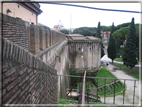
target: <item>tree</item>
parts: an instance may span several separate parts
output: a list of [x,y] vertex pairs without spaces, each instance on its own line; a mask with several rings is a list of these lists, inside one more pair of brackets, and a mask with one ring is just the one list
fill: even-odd
[[112,62],[113,64],[113,60],[116,58],[117,54],[116,47],[116,43],[114,39],[113,38],[112,34],[113,34],[115,30],[114,26],[114,22],[112,25],[110,36],[110,39],[108,45],[108,50],[107,48],[108,56],[111,60],[112,58]]
[[124,27],[119,29],[115,31],[112,35],[115,40],[120,40],[125,41],[127,38],[129,30],[129,25],[128,27]]
[[100,22],[98,22],[98,26],[96,32],[96,37],[101,38],[102,38],[101,35],[101,31]]
[[137,64],[136,55],[136,32],[134,22],[134,18],[132,18],[132,19],[129,31],[127,40],[126,44],[124,48],[123,61],[125,66],[126,64],[127,68],[129,66],[131,70],[131,74],[132,72],[132,68]]
[[[101,32],[100,21],[98,24],[96,36],[97,37],[101,39],[102,37],[101,36]],[[103,47],[104,49],[103,42],[101,45],[101,58],[105,55],[104,52]]]
[[73,34],[81,34],[85,36],[95,36],[96,34],[96,29],[98,28],[94,27],[82,27],[74,29]]
[[103,48],[104,48],[103,43],[101,45],[101,59],[105,54]]
[[61,30],[59,31],[65,34],[69,34],[69,30],[65,29],[63,29]]

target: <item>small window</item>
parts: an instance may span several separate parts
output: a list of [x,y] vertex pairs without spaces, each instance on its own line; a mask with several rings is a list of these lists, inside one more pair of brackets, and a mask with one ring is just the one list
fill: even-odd
[[79,52],[81,49],[82,48],[79,48]]
[[20,7],[18,4],[18,9]]
[[90,50],[91,52],[91,47]]

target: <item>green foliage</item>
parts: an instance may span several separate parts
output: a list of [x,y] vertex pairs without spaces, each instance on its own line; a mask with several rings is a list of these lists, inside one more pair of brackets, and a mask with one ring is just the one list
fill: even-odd
[[96,33],[96,37],[101,38],[102,38],[101,35],[101,31],[100,22],[98,22],[98,25]]
[[126,45],[124,48],[123,61],[125,66],[126,64],[127,68],[129,66],[132,71],[132,68],[137,64],[136,55],[136,34],[134,22],[134,18],[133,17],[131,23],[128,36],[127,40]]
[[111,29],[111,26],[107,27],[109,26],[101,26],[101,28],[103,32],[108,31],[112,30]]
[[65,29],[63,29],[61,30],[59,31],[65,34],[69,34],[69,30]]
[[65,99],[59,99],[59,104],[73,104],[73,101]]
[[116,40],[116,45],[117,53],[119,53],[120,47],[120,45],[123,45],[123,41],[119,40]]
[[122,62],[123,58],[115,58],[114,61],[118,61]]
[[115,31],[112,35],[115,40],[122,40],[123,41],[127,39],[128,34],[129,30],[129,25],[128,27],[124,27],[119,29]]
[[101,58],[105,55],[104,51],[103,47],[104,49],[103,42],[101,45]]
[[124,27],[128,27],[131,23],[129,22],[127,23],[123,23],[116,26],[118,27],[115,27],[115,30],[117,30]]
[[[106,68],[102,66],[102,67],[97,74],[97,77],[112,78],[116,78],[110,71],[106,70]],[[98,79],[98,86],[104,84],[105,84],[105,83],[104,79]],[[113,81],[113,79],[106,79],[106,83]],[[96,80],[97,82],[97,79]]]
[[[98,22],[97,32],[96,33],[96,37],[101,38],[99,39],[103,38],[101,36],[101,31],[100,22]],[[103,42],[101,45],[101,58],[105,55],[104,52],[103,47],[104,49]]]
[[113,22],[110,36],[110,39],[108,45],[108,50],[107,48],[108,56],[111,60],[112,58],[112,64],[113,62],[113,61],[116,57],[117,56],[116,43],[114,39],[113,38],[112,34],[113,34],[115,30],[114,25],[114,24]]
[[82,27],[74,29],[73,34],[81,34],[85,36],[95,36],[96,34],[96,27]]

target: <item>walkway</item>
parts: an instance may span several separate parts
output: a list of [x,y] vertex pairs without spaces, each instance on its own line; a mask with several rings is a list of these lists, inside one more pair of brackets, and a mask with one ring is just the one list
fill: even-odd
[[[134,82],[132,81],[126,81],[127,91],[126,89],[125,95],[124,104],[128,105],[132,105],[133,103],[133,96],[134,86]],[[114,66],[110,64],[107,66],[107,69],[115,76],[120,79],[131,79],[135,80],[136,79],[126,74],[125,73],[124,71],[120,70],[115,70],[115,73],[112,69],[116,66]],[[141,97],[141,86],[140,88],[141,83],[139,80],[137,83],[136,81],[135,96],[135,101],[134,101],[137,105],[138,107],[138,103],[139,104],[141,100],[140,101]],[[123,96],[121,95],[119,95],[115,97],[115,103],[118,104],[123,105]],[[106,62],[111,62],[111,59],[108,58],[107,55],[103,55],[105,56],[100,60]],[[113,97],[107,97],[106,100],[107,103],[113,103]],[[104,99],[102,96],[101,99],[102,103],[104,100]],[[120,63],[117,61],[113,62],[116,63]],[[124,82],[124,80],[120,80],[123,82]]]

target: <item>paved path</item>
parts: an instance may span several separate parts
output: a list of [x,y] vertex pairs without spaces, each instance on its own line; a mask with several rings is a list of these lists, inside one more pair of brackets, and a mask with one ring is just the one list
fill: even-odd
[[[121,70],[116,70],[115,73],[112,69],[115,67],[112,65],[108,65],[107,69],[115,76],[120,79],[132,79],[130,80],[126,80],[126,83],[127,89],[125,93],[124,104],[128,105],[129,104],[133,104],[133,99],[134,89],[134,81],[130,81],[133,80],[137,80],[132,77],[126,74]],[[136,86],[135,91],[135,101],[134,99],[135,104],[139,104],[140,100],[140,94],[141,96],[140,91],[140,81],[136,81],[136,85],[135,86]],[[118,104],[123,104],[123,96],[121,95],[119,95],[115,97],[115,98],[116,101],[114,101]],[[113,97],[107,97],[106,100],[107,103],[112,103],[113,101]],[[104,98],[102,97],[101,99],[103,103],[104,99]],[[120,80],[123,82],[124,82],[124,80]]]
[[[134,86],[134,81],[129,81],[131,80],[127,81],[126,82],[127,89],[125,93],[124,104],[127,105],[132,105],[133,103]],[[115,73],[112,69],[114,68],[114,66],[110,64],[110,65],[107,66],[107,69],[114,75],[118,78],[121,79],[125,79],[138,80],[134,78],[126,74],[125,73],[124,71],[120,70],[116,70]],[[140,98],[141,99],[142,92],[141,94],[141,89],[140,84],[141,86],[141,81],[137,80],[139,81],[136,82],[135,95],[135,99],[134,101],[137,106],[141,106],[137,104],[142,104],[139,102],[141,102]],[[122,104],[123,106],[123,96],[121,95],[117,95],[119,96],[115,96],[115,104],[120,104],[120,105]],[[107,55],[103,55],[105,56],[100,60],[106,62],[111,62],[111,59],[108,58]],[[107,97],[106,99],[106,103],[111,103],[112,105],[113,101],[113,97]],[[101,96],[101,101],[104,102],[104,98],[102,97]],[[120,80],[123,82],[124,82],[124,80]],[[117,63],[117,61],[114,62]]]

